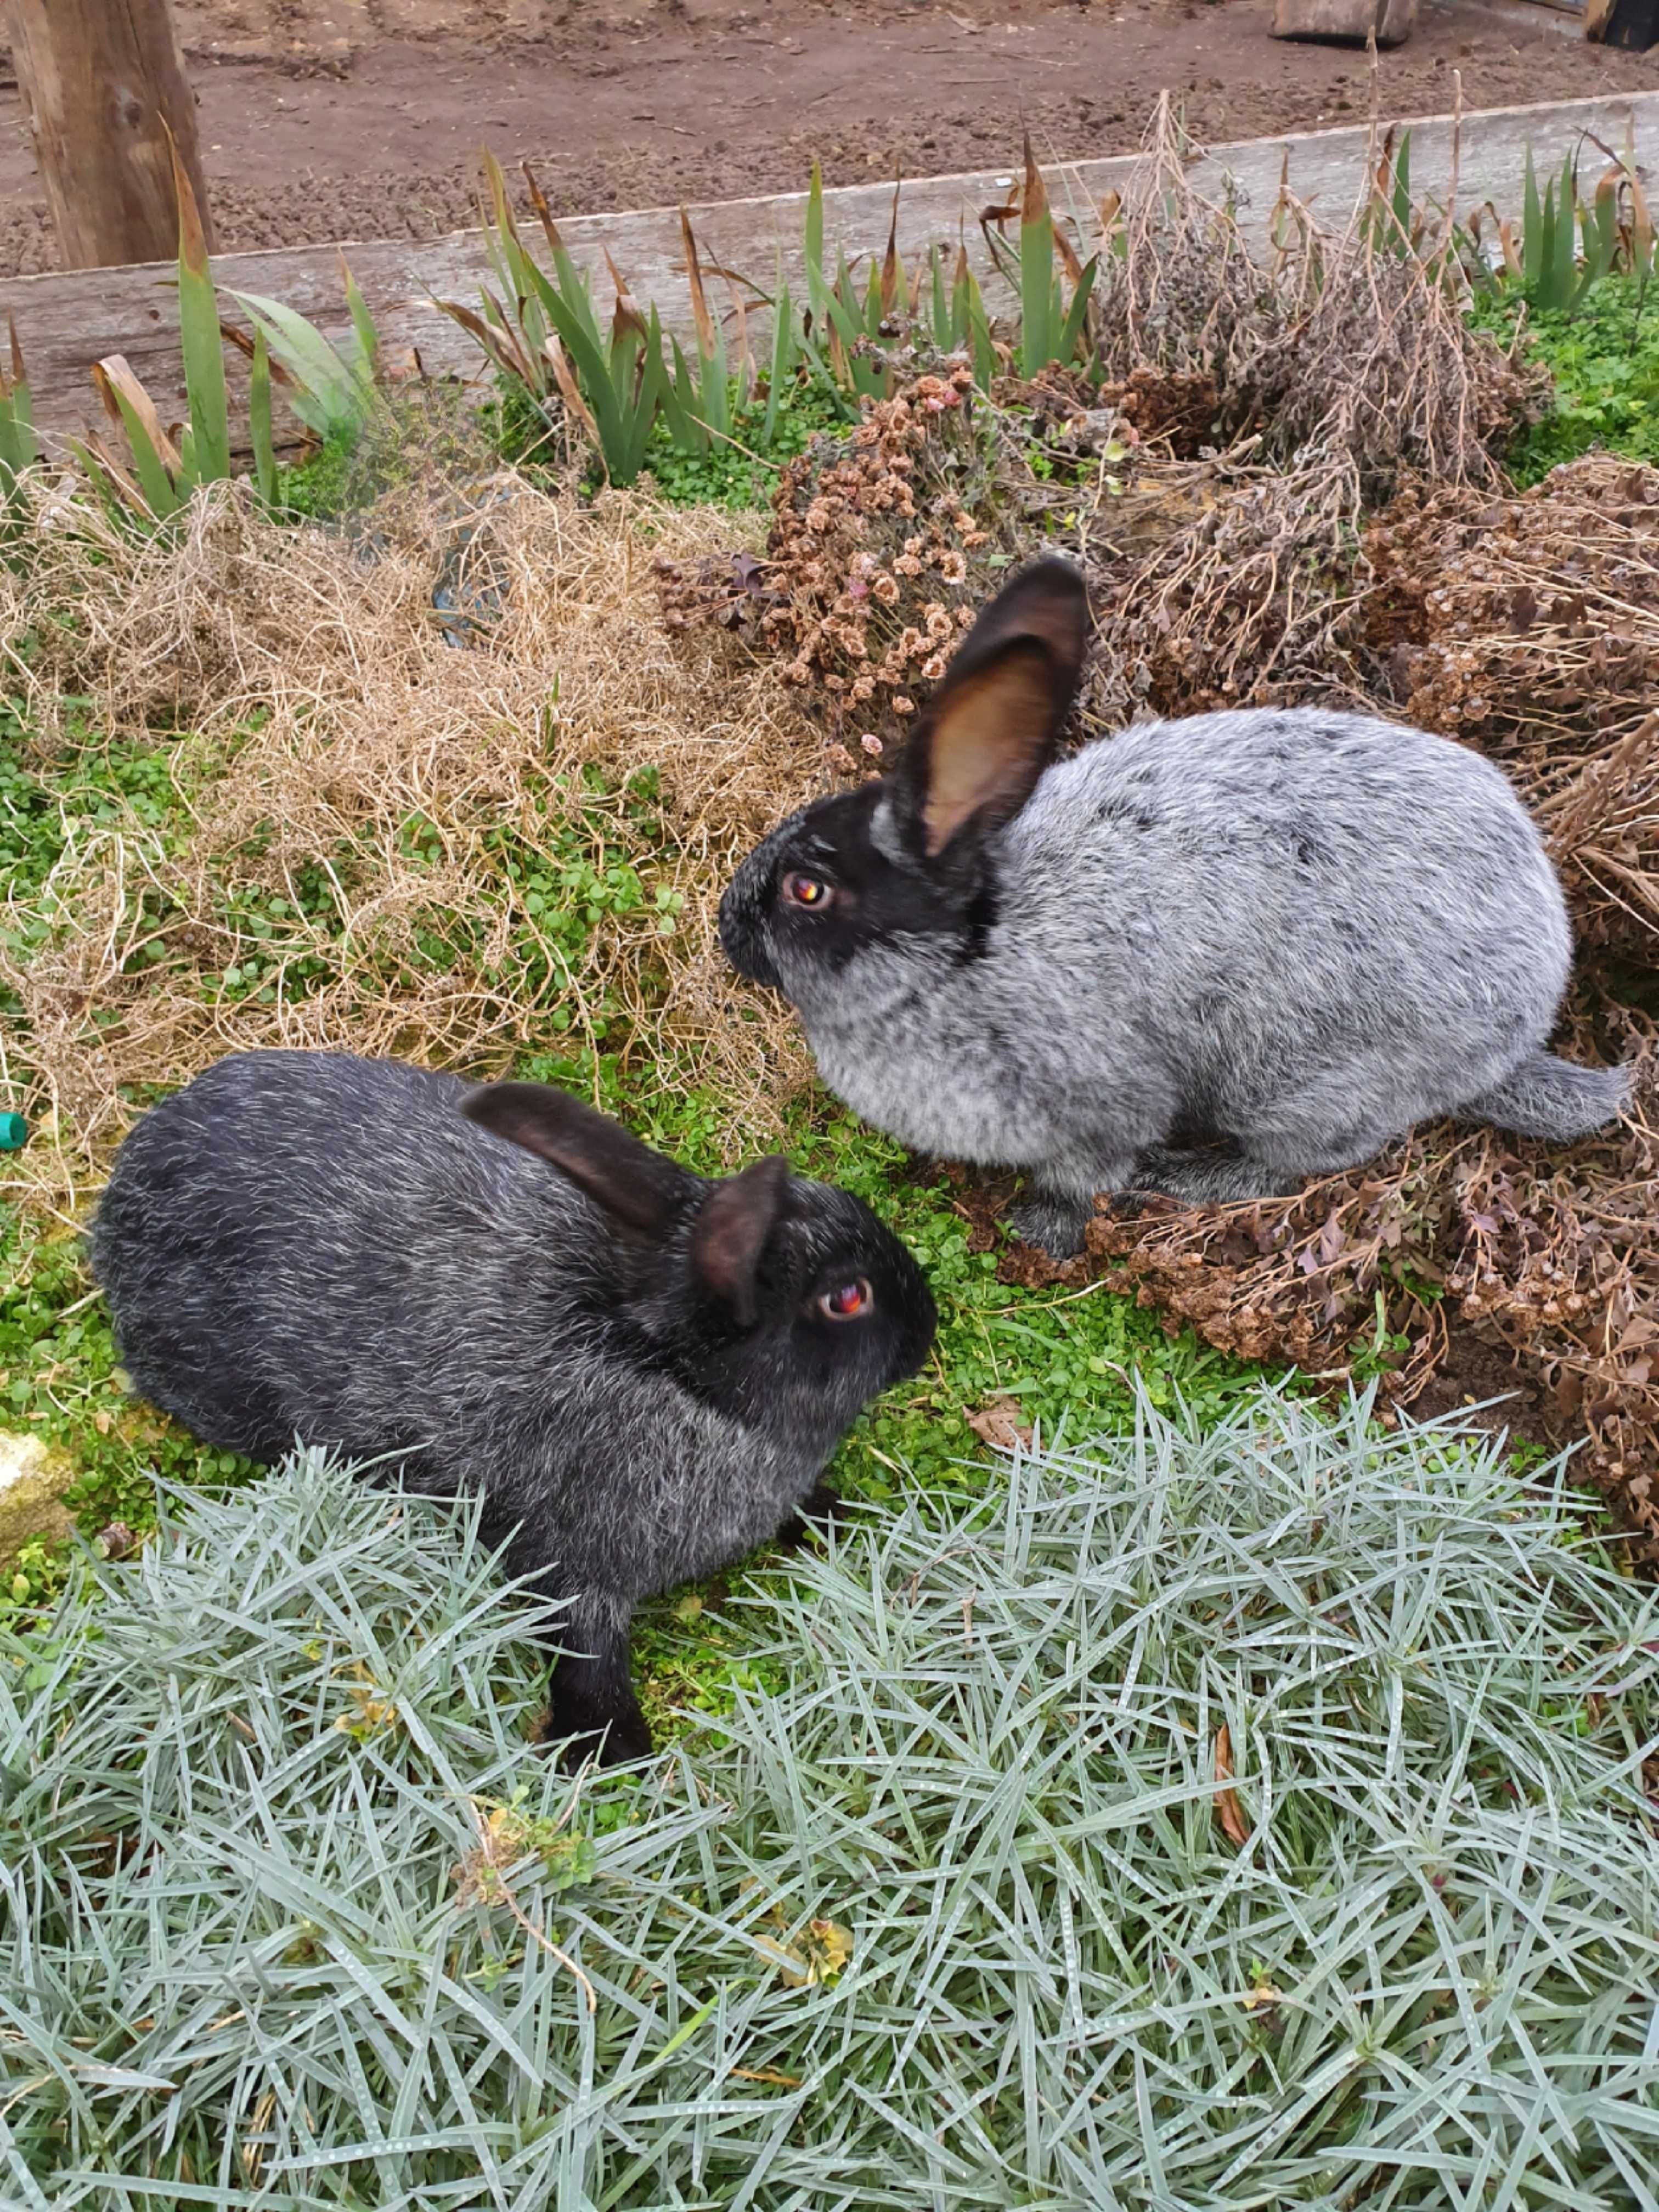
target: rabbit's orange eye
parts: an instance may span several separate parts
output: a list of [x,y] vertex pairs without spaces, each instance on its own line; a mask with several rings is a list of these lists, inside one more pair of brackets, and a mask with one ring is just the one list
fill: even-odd
[[830,902],[833,895],[830,886],[821,880],[802,873],[793,872],[783,877],[781,888],[783,897],[788,902],[806,908],[821,908]]
[[826,1318],[842,1322],[857,1317],[867,1310],[872,1302],[872,1288],[865,1279],[859,1279],[818,1297],[817,1303],[819,1310]]

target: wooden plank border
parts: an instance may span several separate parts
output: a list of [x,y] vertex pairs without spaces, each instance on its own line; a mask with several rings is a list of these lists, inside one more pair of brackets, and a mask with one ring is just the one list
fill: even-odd
[[[154,395],[165,421],[182,416],[184,399],[171,272],[163,264],[32,276],[0,281],[0,319],[15,319],[30,378],[37,421],[51,445],[98,417],[88,369],[101,356],[124,353]],[[1542,172],[1577,151],[1599,162],[1599,147],[1632,151],[1652,199],[1659,166],[1659,91],[1613,97],[1477,112],[1465,116],[1457,132],[1449,116],[1411,120],[1413,189],[1443,202],[1451,185],[1455,134],[1458,150],[1457,203],[1463,209],[1492,201],[1503,213],[1517,212],[1528,149]],[[428,370],[484,380],[484,368],[473,342],[430,304],[434,295],[474,304],[489,272],[481,232],[466,230],[428,241],[346,242],[351,266],[393,356],[417,348]],[[1209,197],[1234,196],[1247,235],[1260,243],[1284,173],[1292,191],[1330,226],[1344,222],[1366,185],[1372,135],[1359,126],[1215,147],[1192,165],[1193,181]],[[689,319],[677,210],[667,208],[568,219],[560,229],[574,258],[601,276],[607,249],[641,301],[656,301],[667,327],[687,333]],[[697,236],[712,258],[768,288],[780,266],[800,297],[804,191],[703,204],[690,210]],[[218,255],[213,267],[222,287],[274,296],[333,335],[347,328],[337,246],[328,246]],[[1012,181],[1006,170],[908,180],[899,197],[898,242],[907,258],[962,234],[983,272],[976,217]],[[891,184],[834,189],[824,193],[826,250],[865,254],[884,245],[892,200]],[[1100,199],[1129,183],[1135,155],[1052,164],[1046,172],[1055,215],[1073,217],[1086,238]]]

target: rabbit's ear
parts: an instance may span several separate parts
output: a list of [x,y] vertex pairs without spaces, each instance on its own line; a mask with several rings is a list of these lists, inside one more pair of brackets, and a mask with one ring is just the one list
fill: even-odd
[[471,1091],[461,1102],[460,1112],[482,1127],[550,1161],[624,1227],[647,1237],[664,1237],[684,1214],[688,1198],[698,1187],[696,1181],[611,1119],[556,1088],[530,1083],[504,1082]]
[[978,617],[926,709],[892,778],[896,812],[908,844],[921,860],[936,860],[970,822],[983,833],[1001,826],[1022,808],[1048,763],[1076,690],[1089,638],[1087,598],[1081,574],[1067,562],[1052,558],[1038,562],[1015,578]]
[[690,1253],[693,1269],[704,1287],[731,1309],[740,1328],[752,1326],[757,1312],[756,1285],[759,1261],[783,1209],[790,1174],[789,1163],[781,1156],[770,1156],[717,1186],[702,1207],[693,1229]]

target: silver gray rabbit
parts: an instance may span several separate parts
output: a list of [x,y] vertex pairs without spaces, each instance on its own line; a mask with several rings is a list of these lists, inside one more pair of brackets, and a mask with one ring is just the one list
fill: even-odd
[[795,1004],[825,1083],[865,1118],[919,1151],[1029,1171],[1031,1194],[1013,1217],[1018,1233],[1059,1256],[1078,1249],[1096,1193],[1163,1192],[1194,1204],[1255,1200],[1363,1162],[1415,1122],[1444,1115],[1565,1142],[1616,1119],[1627,1093],[1623,1073],[1569,1065],[1545,1049],[1571,970],[1571,936],[1562,892],[1537,830],[1500,771],[1463,745],[1424,732],[1322,708],[1239,710],[1138,726],[1055,761],[1086,651],[1089,617],[1083,580],[1067,562],[1047,558],[1012,580],[971,629],[890,775],[802,809],[747,856],[721,902],[720,939],[733,966]]

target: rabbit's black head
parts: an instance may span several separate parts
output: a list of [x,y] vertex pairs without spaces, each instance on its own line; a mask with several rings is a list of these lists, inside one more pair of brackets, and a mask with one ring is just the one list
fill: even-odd
[[861,1200],[839,1188],[792,1176],[783,1157],[768,1157],[732,1178],[713,1182],[684,1170],[582,1102],[544,1085],[504,1082],[469,1093],[461,1111],[483,1127],[546,1159],[599,1206],[611,1228],[623,1270],[618,1302],[642,1332],[649,1354],[702,1398],[756,1426],[822,1437],[825,1452],[868,1401],[922,1364],[937,1325],[936,1306],[916,1261]]
[[1048,557],[1022,571],[980,616],[922,714],[894,770],[879,781],[816,802],[784,823],[746,858],[722,899],[719,922],[723,949],[738,971],[801,1002],[872,946],[933,939],[950,957],[970,957],[996,913],[994,838],[1026,802],[1051,759],[1077,688],[1087,642],[1088,611],[1083,578],[1068,562]]

